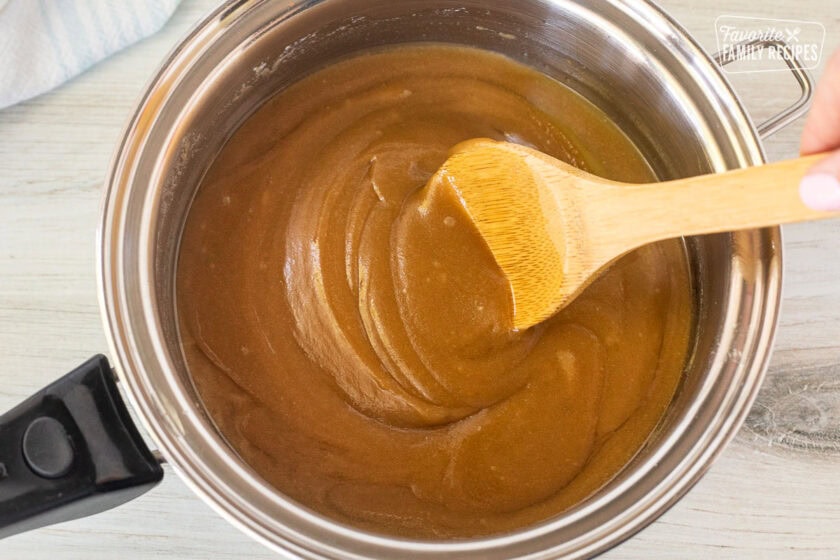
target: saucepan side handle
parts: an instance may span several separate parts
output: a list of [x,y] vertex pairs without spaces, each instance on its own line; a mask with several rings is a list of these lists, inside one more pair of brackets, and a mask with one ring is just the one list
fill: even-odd
[[801,90],[800,97],[793,103],[757,126],[757,130],[762,139],[766,139],[784,128],[807,112],[813,95],[814,84],[812,76],[795,54],[787,42],[780,40],[758,39],[738,43],[713,55],[714,59],[721,67],[742,59],[750,53],[767,48],[777,49],[783,54],[782,59],[788,67],[799,85]]
[[0,538],[50,524],[71,520],[109,509],[137,497],[157,484],[163,477],[162,468],[139,434],[120,395],[107,358],[99,354],[0,417]]

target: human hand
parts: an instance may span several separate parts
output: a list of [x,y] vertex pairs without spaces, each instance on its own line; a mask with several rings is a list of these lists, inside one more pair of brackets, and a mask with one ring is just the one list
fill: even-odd
[[840,210],[840,49],[829,60],[824,73],[817,86],[812,107],[807,118],[801,141],[801,155],[807,155],[820,152],[833,151],[830,155],[816,164],[802,180],[799,188],[801,198],[805,204],[815,210],[834,211]]

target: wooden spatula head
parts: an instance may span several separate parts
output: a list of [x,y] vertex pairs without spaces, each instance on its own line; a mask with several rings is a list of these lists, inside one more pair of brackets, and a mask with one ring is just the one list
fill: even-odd
[[[545,319],[581,289],[576,280],[584,273],[574,268],[587,264],[577,252],[581,234],[575,209],[567,206],[574,203],[573,197],[565,199],[546,187],[543,169],[535,173],[535,159],[546,158],[543,154],[517,145],[476,138],[455,147],[447,161],[429,183],[429,188],[447,188],[454,192],[488,246],[496,261],[508,279],[513,299],[513,327],[517,329],[527,328]],[[568,166],[570,188],[576,188],[581,176],[574,167]],[[549,169],[550,174],[557,175],[556,171]]]

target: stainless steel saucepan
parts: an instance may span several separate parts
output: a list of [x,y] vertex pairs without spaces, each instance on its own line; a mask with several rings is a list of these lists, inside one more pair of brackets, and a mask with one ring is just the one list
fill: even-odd
[[[500,52],[558,79],[587,97],[625,130],[663,180],[762,163],[761,139],[802,113],[810,96],[810,78],[790,64],[803,89],[803,98],[765,125],[756,127],[722,74],[718,61],[706,54],[678,24],[645,0],[314,0],[291,2],[240,0],[226,3],[195,28],[168,58],[147,89],[118,147],[108,176],[99,237],[98,271],[102,312],[121,392],[104,357],[96,358],[0,418],[0,525],[1,536],[103,510],[145,491],[161,479],[161,455],[204,500],[242,530],[277,551],[306,558],[544,558],[588,556],[611,547],[653,521],[694,484],[737,431],[754,400],[767,364],[777,320],[781,285],[781,242],[778,227],[687,239],[696,299],[696,333],[679,390],[664,419],[638,455],[610,482],[580,505],[548,521],[511,533],[479,539],[443,541],[409,540],[364,532],[307,510],[264,482],[224,441],[207,415],[192,384],[179,344],[174,295],[174,275],[180,231],[202,175],[234,130],[270,96],[314,70],[350,53],[378,46],[424,41],[463,44]],[[120,394],[124,394],[161,454],[151,454],[132,424]],[[787,48],[782,44],[758,43],[755,48]]]

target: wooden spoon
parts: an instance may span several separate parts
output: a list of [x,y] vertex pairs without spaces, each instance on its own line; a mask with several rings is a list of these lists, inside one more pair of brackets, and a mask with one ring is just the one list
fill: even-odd
[[453,190],[486,242],[510,283],[514,303],[513,328],[526,329],[549,317],[577,296],[608,264],[633,249],[658,240],[683,236],[769,226],[784,223],[828,218],[838,214],[810,210],[799,200],[798,182],[821,156],[817,155],[738,170],[651,184],[627,184],[599,178],[533,149],[510,143],[478,138],[459,144],[429,183],[428,189],[444,188]]

